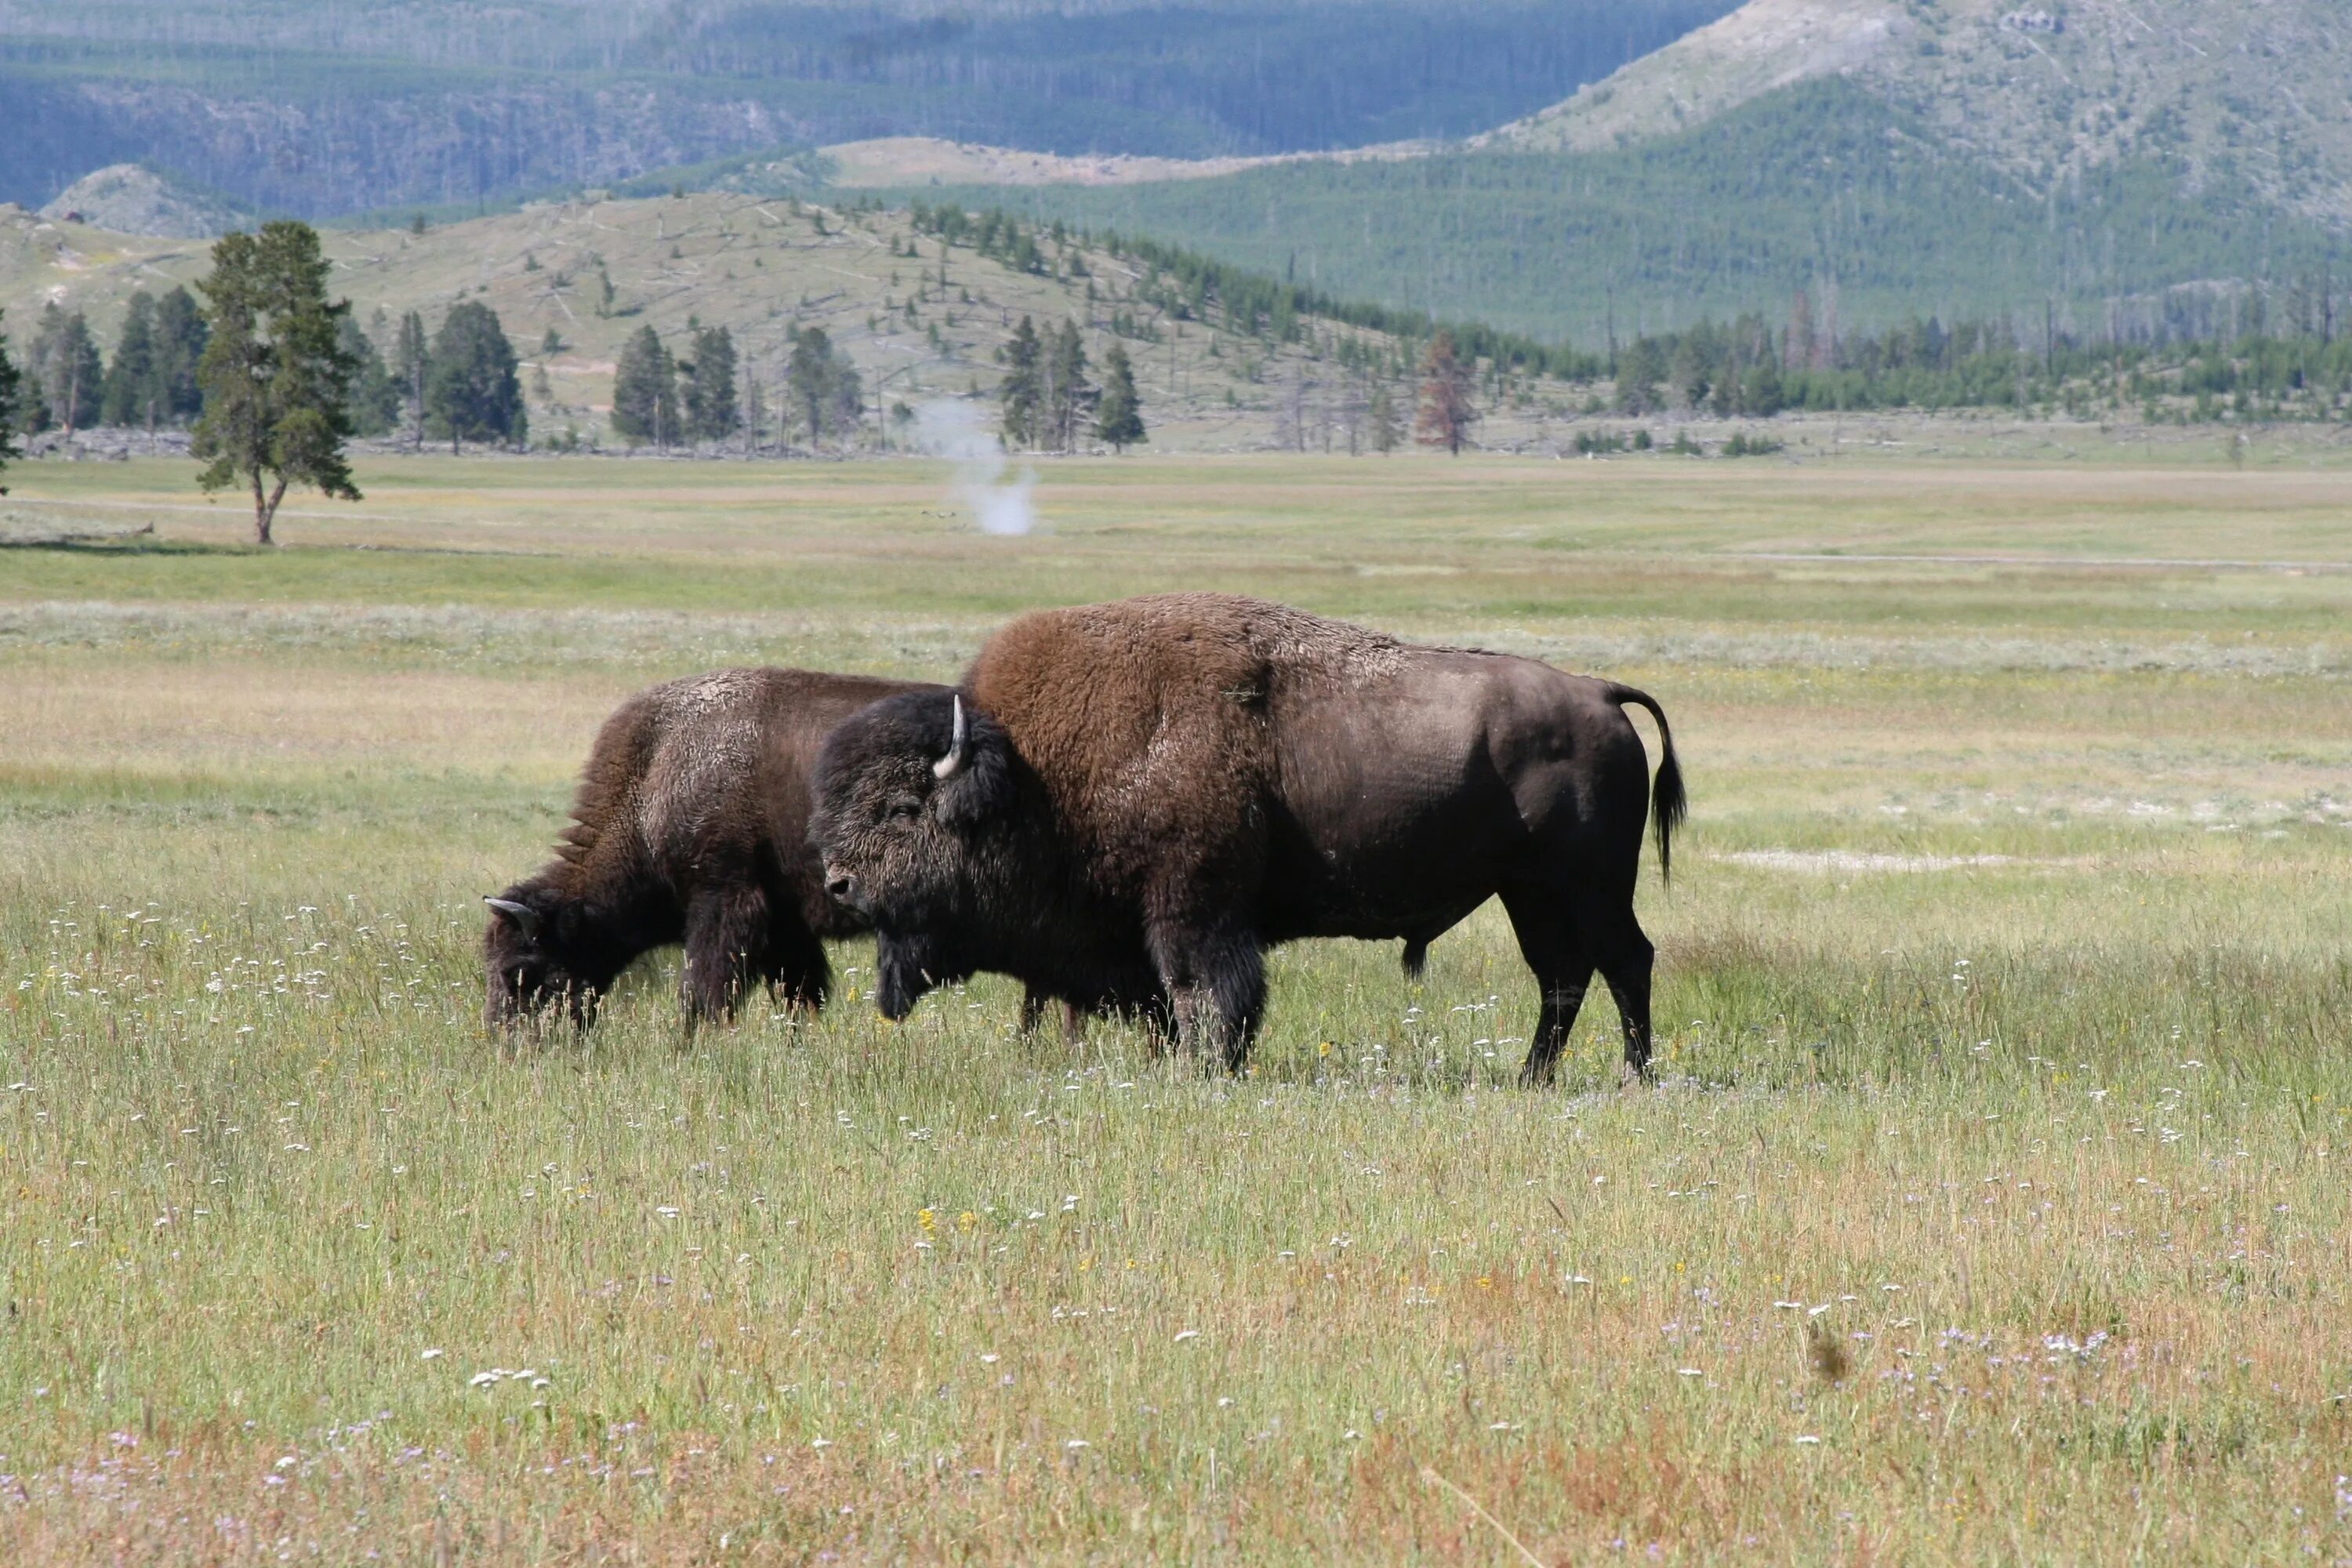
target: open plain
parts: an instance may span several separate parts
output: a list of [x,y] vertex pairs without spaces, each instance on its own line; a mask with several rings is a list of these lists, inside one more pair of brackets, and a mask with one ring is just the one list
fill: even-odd
[[[1136,458],[1044,464],[1036,534],[980,538],[938,465],[368,458],[358,507],[290,501],[269,552],[172,460],[16,467],[1,538],[155,528],[152,535],[0,550],[0,1530],[20,1562],[2337,1562],[2352,1552],[2352,473],[2342,454],[2258,448],[2242,468],[2210,447],[2048,462]],[[777,661],[943,679],[1016,610],[1181,586],[1253,592],[1421,637],[1518,650],[1645,687],[1671,713],[1694,801],[1671,888],[1645,867],[1641,913],[1660,945],[1658,1085],[1619,1089],[1613,1010],[1596,994],[1552,1093],[1513,1086],[1534,990],[1493,910],[1439,942],[1418,984],[1387,945],[1301,944],[1274,962],[1270,1021],[1248,1078],[1233,1080],[1097,1023],[1081,1048],[1016,1033],[1017,994],[984,980],[886,1026],[861,995],[871,950],[837,950],[835,1007],[682,1037],[665,963],[634,974],[593,1035],[499,1047],[479,1025],[481,897],[544,859],[596,722],[638,685],[723,663]]]

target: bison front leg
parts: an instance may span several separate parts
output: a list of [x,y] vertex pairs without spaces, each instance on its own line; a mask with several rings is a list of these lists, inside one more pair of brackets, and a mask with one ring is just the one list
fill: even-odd
[[754,886],[704,889],[689,900],[684,931],[685,957],[680,977],[681,1005],[689,1027],[707,1020],[730,1020],[753,978],[755,963],[768,943],[769,910],[765,895]]
[[768,982],[786,1008],[821,1013],[829,996],[831,970],[823,944],[806,927],[794,920],[788,930],[779,929],[770,931],[763,967]]
[[1222,1056],[1229,1072],[1243,1071],[1265,1005],[1265,982],[1261,947],[1254,932],[1223,929],[1199,930],[1180,928],[1151,931],[1150,942],[1168,997],[1180,1050]]

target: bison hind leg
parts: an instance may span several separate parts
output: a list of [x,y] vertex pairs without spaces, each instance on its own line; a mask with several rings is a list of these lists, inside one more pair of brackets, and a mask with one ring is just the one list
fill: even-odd
[[1627,1079],[1647,1081],[1652,1075],[1652,989],[1655,950],[1629,908],[1589,922],[1587,940],[1618,1008],[1624,1042],[1624,1063]]
[[1524,959],[1537,979],[1541,1007],[1520,1075],[1524,1087],[1541,1087],[1554,1082],[1559,1057],[1572,1030],[1591,982],[1594,963],[1579,931],[1555,897],[1547,890],[1507,889],[1502,896]]

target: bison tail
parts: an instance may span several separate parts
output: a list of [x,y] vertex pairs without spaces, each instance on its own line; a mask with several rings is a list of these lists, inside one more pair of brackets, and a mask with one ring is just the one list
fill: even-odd
[[1686,798],[1668,721],[1659,703],[1646,692],[1612,682],[1609,696],[1612,703],[1639,705],[1649,711],[1659,728],[1663,757],[1656,773],[1652,793],[1652,805],[1662,879],[1670,880],[1671,838],[1686,816]]

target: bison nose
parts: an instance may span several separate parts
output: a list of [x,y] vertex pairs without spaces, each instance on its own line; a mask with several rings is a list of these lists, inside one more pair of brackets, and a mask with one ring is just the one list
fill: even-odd
[[826,885],[827,893],[835,900],[847,902],[853,900],[856,892],[857,885],[856,879],[848,874],[828,869]]

